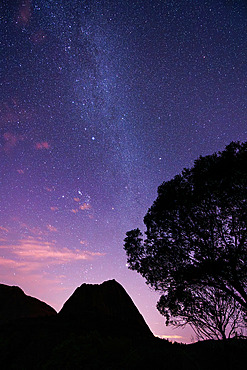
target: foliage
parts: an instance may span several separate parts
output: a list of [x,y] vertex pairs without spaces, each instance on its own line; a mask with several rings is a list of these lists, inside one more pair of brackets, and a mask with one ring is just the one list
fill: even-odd
[[167,317],[168,323],[172,316],[182,316],[188,310],[194,310],[198,302],[199,296],[203,295],[204,303],[211,299],[212,293],[221,295],[229,306],[241,308],[246,314],[247,306],[247,143],[242,144],[233,142],[223,151],[197,159],[191,169],[184,169],[182,174],[176,176],[171,180],[163,183],[158,189],[158,197],[146,214],[144,221],[147,229],[144,242],[142,233],[137,229],[127,232],[124,245],[128,258],[129,268],[138,272],[146,279],[146,283],[164,294],[158,304],[158,308]]

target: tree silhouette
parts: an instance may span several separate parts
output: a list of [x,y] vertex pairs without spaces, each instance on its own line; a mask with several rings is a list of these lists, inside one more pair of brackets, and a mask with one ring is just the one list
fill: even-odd
[[[145,241],[139,229],[135,229],[126,233],[124,249],[127,253],[129,268],[138,272],[145,278],[147,283],[155,289],[163,293],[158,305],[160,312],[166,316],[168,323],[175,316],[179,317],[188,321],[189,314],[194,310],[201,298],[201,305],[210,302],[212,295],[223,300],[229,309],[227,316],[233,307],[241,309],[246,316],[247,306],[247,143],[232,142],[223,151],[197,159],[191,169],[184,169],[182,174],[176,176],[171,180],[163,183],[158,189],[158,196],[144,218],[144,222],[147,228]],[[229,320],[234,322],[235,311],[234,315],[230,314]],[[197,328],[199,324],[195,322],[191,323]]]
[[165,296],[163,295],[157,305],[157,307],[161,314],[167,318],[166,323],[168,325],[170,324],[176,327],[183,327],[188,324],[189,324],[194,331],[198,340],[201,339],[224,339],[229,338],[237,334],[241,334],[245,326],[243,318],[243,312],[240,305],[231,297],[219,290],[211,287],[206,287],[196,290],[195,289],[183,291],[175,291]]

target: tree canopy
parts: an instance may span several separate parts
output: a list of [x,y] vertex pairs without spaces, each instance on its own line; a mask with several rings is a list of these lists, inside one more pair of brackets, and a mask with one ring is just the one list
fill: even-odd
[[172,180],[164,182],[158,189],[158,196],[144,218],[144,222],[146,226],[145,239],[139,229],[135,229],[126,233],[124,248],[127,254],[129,268],[138,272],[144,277],[149,285],[163,294],[158,304],[158,310],[167,317],[167,323],[172,316],[181,314],[191,303],[199,300],[200,292],[205,291],[204,297],[207,301],[206,291],[217,291],[230,303],[239,307],[246,313],[247,309],[247,143],[232,142],[221,152],[198,158],[191,169],[184,169],[180,175],[175,176]]

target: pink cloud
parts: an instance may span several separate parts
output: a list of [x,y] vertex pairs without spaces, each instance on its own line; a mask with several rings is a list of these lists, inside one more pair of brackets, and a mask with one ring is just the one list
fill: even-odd
[[29,0],[22,0],[20,5],[19,10],[17,15],[16,24],[20,26],[25,26],[28,24],[31,17],[31,1]]
[[91,209],[91,205],[87,203],[83,203],[83,205],[80,205],[79,208],[81,210],[87,210]]
[[[26,291],[26,293],[37,297],[44,300],[54,306],[60,307],[68,296],[68,291],[72,292],[74,288],[64,274],[64,266],[68,265],[68,270],[73,269],[78,264],[87,266],[87,264],[99,259],[105,255],[105,253],[87,250],[87,242],[79,244],[77,249],[72,249],[65,247],[60,247],[58,243],[54,240],[49,241],[42,239],[56,234],[50,233],[47,229],[41,230],[41,228],[31,227],[15,218],[16,225],[10,229],[5,228],[4,225],[0,226],[0,281],[5,284],[17,285]],[[26,237],[27,229],[32,236]],[[20,235],[16,235],[19,229]]]
[[24,228],[27,229],[30,233],[34,235],[39,236],[43,235],[45,233],[40,229],[42,228],[36,227],[32,227],[26,224],[26,223],[21,222],[18,224],[22,227],[20,228]]
[[13,149],[21,139],[22,141],[24,137],[16,135],[10,132],[5,132],[3,135],[4,141],[3,150],[6,154],[7,153]]
[[47,229],[51,232],[57,232],[58,231],[57,228],[56,228],[53,226],[49,224],[48,226],[47,224]]
[[58,210],[58,207],[52,206],[54,207],[50,207],[50,208],[53,212]]
[[8,233],[9,231],[7,228],[0,226],[0,231],[2,231]]
[[9,132],[7,132],[3,134],[4,140],[10,144],[11,146],[15,146],[17,142],[17,136],[16,136],[13,134]]
[[50,148],[50,144],[47,142],[38,142],[35,144],[35,148],[38,150],[45,150],[43,149],[48,150]]
[[88,242],[85,240],[81,240],[80,243],[82,245],[88,246]]
[[10,259],[3,257],[0,256],[0,265],[3,269],[4,267],[7,268],[14,268],[14,269],[25,266],[25,264],[14,260],[12,259]]
[[[11,245],[5,243],[0,246],[2,256],[0,259],[0,266],[4,267],[5,266],[21,269],[23,271],[31,271],[39,269],[46,266],[48,264],[53,265],[57,265],[84,260],[91,260],[97,257],[101,257],[105,255],[105,253],[88,251],[84,250],[64,248],[58,248],[53,241],[52,243],[42,241],[36,238],[31,237],[28,239],[20,240],[16,243]],[[4,251],[6,251],[6,258],[4,255]]]
[[[27,294],[43,300],[58,310],[73,291],[75,287],[71,280],[64,272],[63,266],[66,265],[73,269],[75,264],[82,266],[87,263],[104,256],[106,254],[96,251],[94,252],[86,250],[63,248],[59,247],[55,242],[42,241],[39,237],[32,237],[24,239],[19,239],[11,244],[6,235],[5,237],[0,238],[0,281],[5,284],[20,286]],[[77,285],[82,282],[78,281]]]
[[47,187],[44,188],[46,191],[51,192],[55,191],[55,187],[53,185],[51,188]]
[[16,171],[20,174],[24,174],[24,170],[20,169],[19,169]]

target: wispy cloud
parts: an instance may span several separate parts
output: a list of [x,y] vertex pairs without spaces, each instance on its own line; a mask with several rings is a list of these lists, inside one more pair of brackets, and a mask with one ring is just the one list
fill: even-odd
[[58,210],[59,208],[54,206],[49,208],[53,211],[53,212]]
[[88,242],[85,240],[81,240],[80,243],[82,245],[88,246]]
[[44,188],[46,191],[51,192],[55,191],[55,187],[53,185],[51,188],[47,187]]
[[24,170],[20,169],[17,169],[17,172],[20,174],[24,174]]
[[19,11],[18,12],[15,23],[20,26],[23,27],[27,25],[31,17],[31,1],[29,0],[22,0],[20,3]]
[[35,144],[35,148],[38,150],[46,150],[50,149],[50,144],[47,142],[38,142]]
[[[88,203],[82,203],[84,204],[80,204],[76,209],[74,208],[70,211],[75,214],[76,214],[80,211],[90,211],[92,208],[90,204]],[[79,198],[74,198],[74,199],[77,203],[78,201],[77,199]]]
[[25,266],[25,264],[14,260],[9,258],[1,257],[0,255],[0,266],[3,267],[12,268],[16,268]]
[[57,228],[49,224],[48,223],[47,228],[50,232],[57,232],[58,231]]
[[16,135],[10,132],[5,132],[3,135],[4,143],[3,147],[3,151],[6,153],[10,152],[17,144],[19,141],[23,140],[23,137],[19,135]]
[[57,247],[54,242],[49,243],[36,238],[31,237],[23,240],[19,240],[15,243],[11,244],[6,239],[3,244],[3,238],[0,245],[1,253],[0,266],[18,269],[26,272],[39,269],[48,265],[57,265],[69,263],[77,261],[87,260],[91,260],[95,258],[104,256],[105,253],[76,249],[62,248]]
[[83,205],[80,205],[79,208],[81,210],[90,210],[91,209],[91,205],[87,203],[83,203]]
[[21,222],[19,222],[19,224],[22,230],[23,229],[24,229],[31,233],[33,235],[38,236],[42,236],[44,233],[41,229],[40,227],[29,226],[28,224]]
[[31,235],[38,236],[45,236],[49,235],[49,232],[56,232],[58,231],[57,228],[50,224],[48,224],[47,223],[46,228],[34,227],[22,222],[19,222],[19,224],[22,230],[24,229],[30,233]]
[[0,231],[7,233],[10,231],[6,228],[1,226],[0,226]]

